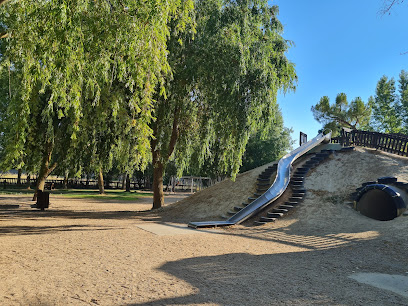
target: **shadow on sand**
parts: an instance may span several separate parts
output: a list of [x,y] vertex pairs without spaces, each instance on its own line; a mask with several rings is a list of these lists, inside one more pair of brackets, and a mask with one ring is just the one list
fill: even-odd
[[[351,246],[326,250],[264,255],[253,255],[246,253],[236,253],[224,255],[197,257],[168,262],[158,269],[190,284],[194,289],[193,293],[183,296],[171,297],[132,305],[186,305],[195,304],[228,305],[322,305],[406,305],[407,299],[388,291],[381,290],[367,285],[361,285],[347,276],[357,271],[370,271],[374,269],[379,272],[400,274],[402,270],[406,269],[406,263],[398,262],[391,257],[380,253],[370,254],[359,251],[357,257],[355,248]],[[357,247],[364,249],[364,245],[371,242],[365,241]],[[169,294],[163,290],[160,295]],[[154,289],[159,292],[162,288],[158,287]]]

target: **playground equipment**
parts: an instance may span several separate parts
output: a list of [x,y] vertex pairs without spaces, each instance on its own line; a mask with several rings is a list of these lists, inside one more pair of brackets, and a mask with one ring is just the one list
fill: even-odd
[[407,200],[408,183],[402,182],[398,182],[396,177],[383,177],[375,181],[363,183],[362,187],[358,188],[355,194],[354,209],[358,211],[362,214],[373,219],[384,221],[389,221],[401,215],[407,208],[406,204]]
[[[310,158],[294,171],[293,175],[291,175],[290,182],[291,188],[289,197],[286,197],[287,201],[282,204],[274,202],[269,211],[265,211],[259,219],[258,221],[255,221],[255,225],[262,225],[267,223],[276,221],[279,218],[283,217],[293,209],[302,203],[307,191],[304,185],[305,178],[310,170],[315,168],[328,159],[335,151],[339,153],[348,152],[355,148],[346,148],[334,145],[329,145],[317,152],[310,152]],[[262,179],[259,177],[258,181]],[[317,148],[312,151],[316,151]]]
[[330,142],[331,136],[331,132],[325,135],[321,133],[314,138],[283,157],[279,162],[277,168],[277,174],[274,182],[271,187],[245,207],[225,221],[216,221],[190,222],[187,226],[195,228],[212,227],[227,226],[241,223],[251,217],[262,211],[267,206],[281,196],[288,186],[290,180],[291,166],[296,159],[308,152],[322,143],[326,143]]

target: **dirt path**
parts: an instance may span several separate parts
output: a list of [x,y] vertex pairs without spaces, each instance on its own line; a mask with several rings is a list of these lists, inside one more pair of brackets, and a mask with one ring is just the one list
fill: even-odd
[[[377,166],[370,168],[370,173],[360,178],[365,180],[371,175],[394,172],[403,178],[407,172],[407,160],[363,151],[343,156],[336,156],[316,169],[306,180],[306,186],[310,190],[303,204],[291,215],[275,223],[259,227],[238,226],[201,233],[191,231],[181,234],[158,235],[140,228],[140,224],[160,223],[174,215],[177,208],[181,219],[188,219],[193,205],[205,205],[205,193],[182,201],[180,206],[164,209],[157,214],[142,212],[150,208],[150,201],[142,200],[136,203],[105,203],[95,200],[82,200],[53,197],[50,210],[42,212],[29,209],[30,198],[23,196],[0,196],[0,204],[21,204],[18,210],[0,210],[0,305],[316,305],[408,305],[408,297],[403,295],[403,286],[400,293],[359,282],[351,277],[371,273],[394,276],[401,284],[408,275],[408,217],[400,217],[388,223],[372,220],[358,214],[345,203],[345,195],[359,179],[342,169],[334,170],[341,157],[351,162],[357,158],[362,164],[367,154],[372,154]],[[328,182],[330,176],[334,184],[318,184],[318,180]],[[197,207],[204,213],[204,207]],[[351,165],[351,169],[361,170]]]

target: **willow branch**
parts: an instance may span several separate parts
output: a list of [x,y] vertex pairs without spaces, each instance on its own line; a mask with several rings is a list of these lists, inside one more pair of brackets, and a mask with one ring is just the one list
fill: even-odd
[[381,15],[390,14],[390,12],[392,8],[394,5],[402,3],[405,0],[388,0],[384,1],[384,6],[382,10],[380,11]]
[[2,5],[9,1],[10,0],[0,0],[0,5]]
[[169,144],[168,158],[170,158],[175,148],[179,135],[179,130],[178,126],[179,120],[179,109],[177,106],[174,111],[174,116],[173,120],[172,133]]

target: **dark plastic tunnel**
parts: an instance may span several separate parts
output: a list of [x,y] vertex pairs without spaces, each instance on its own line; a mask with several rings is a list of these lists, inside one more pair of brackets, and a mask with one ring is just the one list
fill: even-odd
[[382,221],[389,221],[401,215],[406,209],[406,204],[401,193],[405,193],[396,187],[382,184],[368,184],[358,192],[355,203],[355,209],[365,216]]

